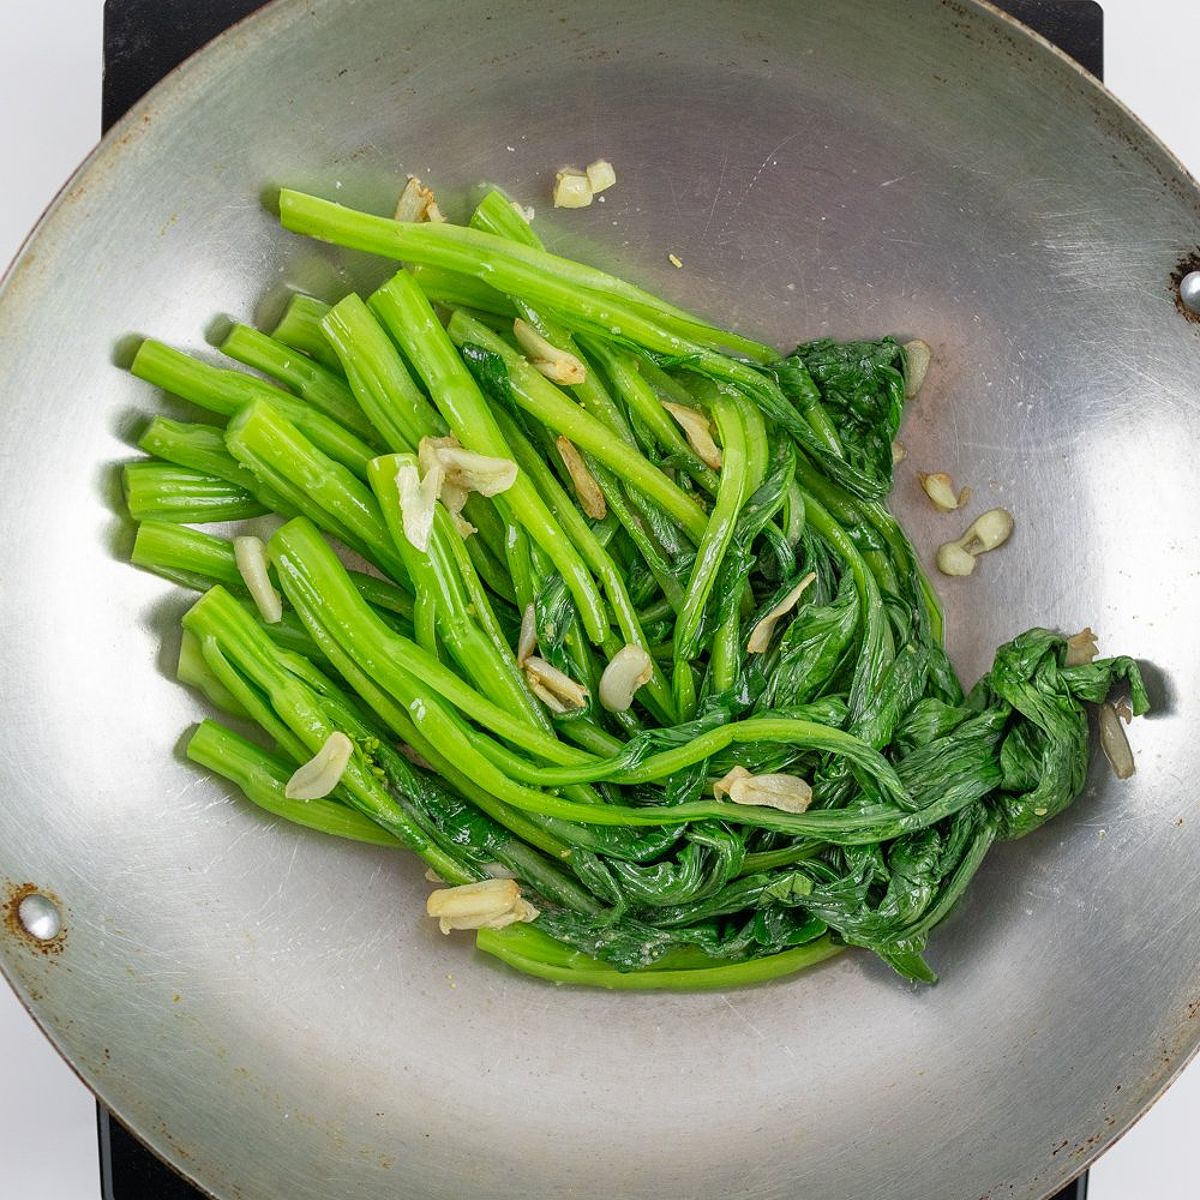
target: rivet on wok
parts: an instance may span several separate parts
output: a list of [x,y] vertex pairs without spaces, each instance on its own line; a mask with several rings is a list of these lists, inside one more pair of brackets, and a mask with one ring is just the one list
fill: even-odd
[[1183,277],[1179,284],[1179,292],[1182,303],[1190,312],[1200,315],[1200,270],[1189,273]]
[[61,932],[62,926],[61,914],[55,904],[43,894],[32,893],[20,901],[17,913],[21,926],[30,936],[39,941],[51,941]]

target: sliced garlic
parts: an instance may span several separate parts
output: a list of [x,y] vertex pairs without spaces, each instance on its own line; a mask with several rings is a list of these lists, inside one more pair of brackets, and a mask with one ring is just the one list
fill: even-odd
[[907,450],[905,445],[898,440],[894,440],[891,446],[893,467],[898,465],[904,461],[907,456]]
[[940,472],[936,473],[918,473],[918,480],[926,495],[937,509],[942,512],[950,512],[964,506],[970,499],[972,489],[965,487],[956,492],[951,477],[947,474]]
[[436,451],[436,458],[444,473],[443,480],[487,497],[492,497],[511,488],[517,479],[518,471],[517,464],[511,459],[484,455],[456,446],[441,446]]
[[738,781],[752,778],[751,772],[739,765],[735,765],[727,774],[713,784],[714,796],[719,799],[728,797],[733,784]]
[[339,731],[333,731],[326,739],[314,757],[299,767],[292,775],[285,786],[285,796],[290,799],[311,800],[325,797],[337,786],[349,762],[353,749],[353,744],[347,735]]
[[939,571],[950,576],[965,576],[973,573],[976,557],[980,554],[996,549],[1007,541],[1014,528],[1013,518],[1005,509],[997,508],[987,511],[977,518],[962,537],[952,542],[945,543],[938,549],[936,560]]
[[681,427],[690,446],[700,459],[714,470],[719,470],[722,461],[721,452],[711,435],[711,423],[704,413],[694,408],[667,401],[662,401],[663,406],[672,416]]
[[513,323],[513,329],[518,345],[532,366],[552,381],[564,385],[574,386],[586,382],[587,372],[583,363],[577,356],[554,345],[539,333],[532,325],[520,318],[516,318]]
[[526,679],[532,691],[556,714],[560,715],[586,707],[589,696],[587,689],[543,659],[535,655],[529,655],[522,664]]
[[556,173],[553,195],[554,207],[571,208],[579,208],[591,205],[593,198],[593,191],[586,174],[574,168],[564,168]]
[[256,536],[242,535],[234,538],[235,564],[264,622],[271,624],[280,621],[282,617],[282,598],[270,581],[265,546],[262,540]]
[[953,577],[965,577],[973,573],[976,563],[975,556],[967,551],[957,542],[948,542],[940,546],[937,552],[936,561],[937,568],[942,574]]
[[1086,627],[1067,639],[1065,665],[1070,667],[1088,664],[1094,660],[1098,652],[1098,643],[1095,635],[1090,627]]
[[447,219],[442,213],[432,190],[425,186],[419,178],[413,175],[409,175],[398,201],[393,219],[399,222],[417,222],[424,221],[443,222]]
[[932,348],[922,339],[915,339],[904,344],[903,348],[906,356],[905,387],[905,396],[910,399],[916,396],[923,383],[932,358]]
[[730,800],[735,804],[769,807],[792,813],[804,813],[812,801],[812,789],[805,780],[797,776],[781,773],[754,775],[741,768],[734,768],[745,772],[733,778],[733,771],[722,780]]
[[418,222],[425,218],[427,207],[432,197],[432,193],[422,185],[421,180],[413,175],[409,175],[399,198],[393,218],[399,222]]
[[816,580],[815,572],[810,572],[788,592],[786,596],[767,613],[754,627],[747,642],[747,652],[753,654],[764,653],[768,648],[777,623],[793,609],[806,589]]
[[501,929],[515,922],[532,921],[538,916],[538,910],[523,897],[515,880],[506,878],[493,878],[482,881],[433,891],[427,899],[427,914],[438,919],[441,931],[448,935],[452,930]]
[[1106,703],[1099,706],[1098,717],[1100,744],[1103,752],[1117,778],[1126,779],[1132,776],[1136,770],[1134,758],[1119,715],[1112,704]]
[[423,552],[427,551],[432,531],[437,501],[443,478],[441,465],[436,463],[422,479],[416,467],[410,463],[402,463],[397,470],[396,483],[405,537],[413,547]]
[[418,458],[423,482],[432,478],[438,481],[438,497],[448,510],[460,535],[465,538],[478,531],[461,515],[472,490],[488,498],[508,489],[516,480],[518,468],[512,460],[478,454],[463,448],[454,436],[432,437],[421,438],[418,448]]
[[995,508],[985,512],[974,521],[960,542],[972,554],[978,554],[996,549],[1007,541],[1014,529],[1014,520],[1010,513],[1002,508]]
[[613,165],[605,159],[599,159],[586,166],[586,175],[593,194],[597,194],[616,184],[616,174]]
[[601,705],[607,710],[613,712],[623,712],[629,709],[637,690],[651,680],[655,666],[649,654],[643,647],[628,643],[614,655],[603,672],[597,688]]
[[418,447],[418,464],[422,476],[426,475],[436,464],[440,463],[438,452],[445,448],[461,448],[459,441],[452,436],[434,437],[426,436],[421,438]]
[[537,638],[535,605],[531,602],[524,606],[516,654],[516,661],[522,667],[537,648]]
[[668,253],[668,261],[677,269],[682,269],[683,263],[679,256],[672,252],[673,253]]
[[555,445],[571,479],[578,501],[585,514],[595,520],[602,520],[607,514],[607,506],[603,492],[579,451],[566,437],[558,436]]
[[450,480],[445,480],[441,486],[440,499],[448,510],[460,535],[465,538],[477,532],[476,527],[462,516],[462,511],[469,497],[469,490]]

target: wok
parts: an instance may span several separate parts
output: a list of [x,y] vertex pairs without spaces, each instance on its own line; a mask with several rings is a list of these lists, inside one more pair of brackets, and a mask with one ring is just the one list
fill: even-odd
[[[1,608],[7,679],[0,739],[0,962],[37,1021],[102,1100],[174,1166],[219,1198],[681,1197],[1038,1198],[1053,1192],[1125,1130],[1185,1064],[1200,1037],[1200,923],[1196,919],[1200,544],[1197,531],[1200,330],[1176,310],[1172,273],[1200,236],[1200,194],[1177,162],[1091,78],[986,5],[936,0],[686,4],[281,0],[202,52],[133,111],[69,183],[9,273],[0,298]],[[111,467],[158,398],[112,364],[130,331],[193,347],[214,314],[270,315],[288,286],[329,294],[382,277],[388,267],[283,234],[259,194],[282,181],[385,212],[406,170],[432,179],[451,213],[464,213],[471,184],[487,178],[532,202],[552,247],[603,265],[782,346],[816,335],[923,335],[937,360],[902,434],[913,466],[946,471],[1017,515],[1017,536],[970,580],[943,581],[952,655],[968,683],[989,664],[991,647],[1032,623],[1096,628],[1105,651],[1133,653],[1150,666],[1158,711],[1132,730],[1140,773],[1118,784],[1097,761],[1081,801],[1038,835],[998,848],[931,948],[944,982],[916,991],[858,952],[790,981],[724,995],[594,994],[519,977],[430,928],[419,862],[274,825],[172,751],[201,702],[167,680],[185,594],[130,568]],[[620,184],[586,212],[553,213],[547,199],[554,167],[603,155],[616,163]],[[903,469],[894,504],[926,553],[953,521],[932,513]],[[33,888],[58,907],[64,930],[42,943],[23,932],[16,903]]]

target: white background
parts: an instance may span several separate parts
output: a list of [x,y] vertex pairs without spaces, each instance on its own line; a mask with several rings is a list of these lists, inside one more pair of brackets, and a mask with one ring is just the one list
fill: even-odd
[[[0,264],[7,262],[43,208],[99,136],[102,0],[0,0]],[[99,1195],[93,1099],[47,1043],[0,980],[0,1200],[91,1200]],[[1194,0],[1106,0],[1106,74],[1110,87],[1163,138],[1197,176],[1200,171],[1200,77],[1192,58],[1200,42],[1200,5]],[[1194,1065],[1156,1107],[1093,1169],[1090,1200],[1191,1200],[1200,1195],[1200,1162],[1196,1133],[1200,1120],[1200,1065]]]

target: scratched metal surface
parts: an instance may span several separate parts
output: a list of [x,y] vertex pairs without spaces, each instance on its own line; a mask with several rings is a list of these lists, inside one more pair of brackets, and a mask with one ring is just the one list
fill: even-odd
[[[636,1196],[1039,1198],[1053,1191],[1135,1118],[1195,1049],[1200,979],[1195,899],[1199,552],[1196,523],[1200,331],[1175,313],[1166,280],[1200,235],[1198,195],[1176,164],[1091,81],[987,10],[934,0],[590,5],[467,0],[452,10],[423,0],[291,0],[228,35],[134,111],[73,181],[10,275],[0,298],[1,626],[5,632],[6,702],[0,733],[0,879],[53,891],[66,910],[66,940],[46,955],[3,926],[0,959],[19,995],[92,1087],[162,1154],[220,1198]],[[175,743],[202,707],[165,677],[186,595],[122,564],[130,532],[114,511],[113,463],[157,398],[110,364],[119,337],[135,330],[194,347],[213,314],[254,315],[291,284],[331,293],[382,269],[283,235],[258,201],[264,185],[284,181],[385,210],[406,169],[431,177],[456,213],[473,182],[492,178],[536,204],[548,240],[784,345],[803,335],[923,334],[938,358],[908,421],[896,505],[927,552],[959,523],[918,504],[912,469],[944,469],[1017,514],[1016,538],[969,580],[944,585],[953,654],[972,680],[996,643],[1032,622],[1095,627],[1104,645],[1150,662],[1161,710],[1132,731],[1141,771],[1123,786],[1097,768],[1079,805],[1039,835],[998,850],[932,948],[945,982],[918,993],[855,953],[790,982],[727,995],[618,997],[557,989],[513,975],[435,933],[419,914],[426,886],[415,863],[273,825],[180,760]],[[589,211],[552,215],[546,197],[553,168],[605,154],[621,182]]]

